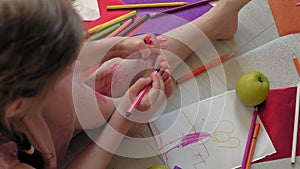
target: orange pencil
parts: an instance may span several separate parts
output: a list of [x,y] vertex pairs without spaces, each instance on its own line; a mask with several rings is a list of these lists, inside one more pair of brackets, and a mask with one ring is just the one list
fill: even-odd
[[295,54],[293,54],[293,59],[295,66],[297,70],[298,75],[300,76],[300,67],[297,57],[296,58]]
[[246,165],[246,169],[250,169],[253,155],[255,150],[256,143],[260,128],[260,124],[258,123],[256,123],[252,138],[250,149]]
[[133,22],[133,19],[129,18],[131,19],[129,19],[126,21],[118,28],[113,32],[106,37],[107,38],[116,36],[116,35],[122,31],[127,27]]
[[205,71],[209,68],[217,64],[222,62],[229,57],[227,56],[229,55],[224,55],[212,61],[205,65],[200,67],[192,72],[185,75],[180,78],[176,81],[177,84],[181,83],[186,80],[191,78]]

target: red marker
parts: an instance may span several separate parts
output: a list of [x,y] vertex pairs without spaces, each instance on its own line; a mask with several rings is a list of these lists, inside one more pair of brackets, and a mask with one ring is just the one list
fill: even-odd
[[180,78],[176,81],[177,84],[182,83],[182,82],[191,78],[205,71],[209,68],[219,63],[224,61],[224,60],[228,58],[228,55],[224,55],[212,61],[205,65],[200,67],[192,72],[185,75]]

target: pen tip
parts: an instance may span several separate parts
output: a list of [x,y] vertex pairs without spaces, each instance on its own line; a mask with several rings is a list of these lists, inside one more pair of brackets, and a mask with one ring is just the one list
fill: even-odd
[[155,69],[158,73],[160,71],[161,67],[162,66],[159,66]]
[[129,117],[131,114],[131,112],[126,112],[126,117]]

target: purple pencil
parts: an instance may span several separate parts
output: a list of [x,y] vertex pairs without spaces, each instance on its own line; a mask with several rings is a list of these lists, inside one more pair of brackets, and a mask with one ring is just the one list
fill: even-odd
[[197,2],[193,3],[192,3],[185,5],[177,7],[176,7],[169,9],[159,12],[151,14],[150,13],[150,18],[153,18],[158,17],[163,15],[172,13],[180,11],[186,9],[191,8],[197,6],[203,5],[213,1],[217,1],[215,0],[204,0],[200,1]]
[[256,106],[255,109],[253,113],[251,122],[248,135],[247,141],[244,153],[241,169],[245,169],[248,158],[248,153],[249,155],[250,148],[252,137],[254,130],[257,116],[258,112],[258,108]]
[[123,30],[124,31],[119,32],[116,36],[125,36],[132,32],[133,31],[139,26],[145,22],[150,18],[150,15],[148,14],[146,14],[137,21],[133,23]]

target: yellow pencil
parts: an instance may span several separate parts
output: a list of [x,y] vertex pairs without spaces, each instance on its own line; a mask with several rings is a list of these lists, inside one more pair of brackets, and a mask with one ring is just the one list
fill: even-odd
[[104,23],[100,25],[98,25],[88,30],[88,34],[91,34],[98,31],[102,29],[110,26],[118,22],[120,22],[131,17],[135,16],[138,13],[135,11],[135,10],[128,13],[113,19]]
[[172,7],[185,5],[188,3],[186,2],[168,2],[164,3],[156,3],[134,4],[115,5],[110,5],[106,7],[108,10],[123,9],[127,9],[142,8],[146,8],[163,7]]

